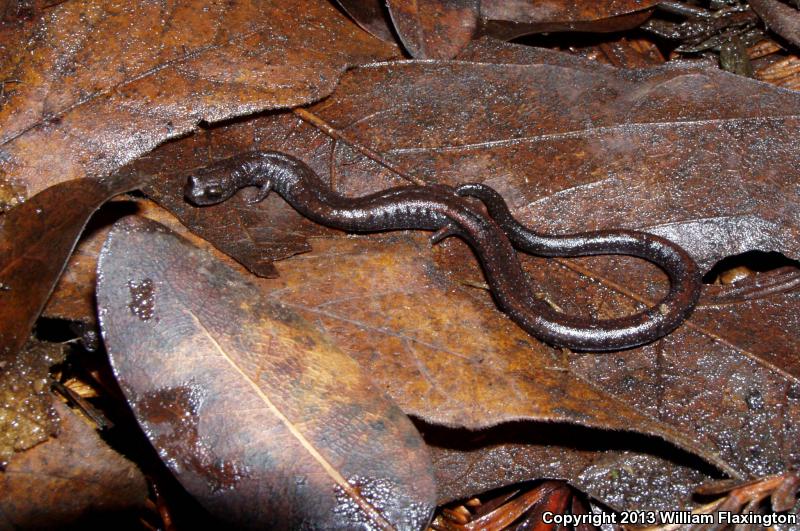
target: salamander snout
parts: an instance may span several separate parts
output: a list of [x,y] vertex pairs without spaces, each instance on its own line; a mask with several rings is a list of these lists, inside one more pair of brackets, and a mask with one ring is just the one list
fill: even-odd
[[187,182],[184,188],[184,194],[187,200],[194,204],[199,206],[216,204],[228,198],[231,194],[227,193],[223,187],[218,183],[208,180],[196,175],[192,175],[188,177]]

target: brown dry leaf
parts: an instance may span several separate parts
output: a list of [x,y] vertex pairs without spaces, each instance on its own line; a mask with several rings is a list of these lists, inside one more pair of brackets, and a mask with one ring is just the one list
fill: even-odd
[[546,1],[524,0],[509,2],[502,0],[481,0],[481,16],[484,20],[483,33],[506,40],[534,33],[565,31],[606,32],[620,31],[637,27],[650,17],[654,7],[660,2],[652,0],[624,0],[580,1],[550,0]]
[[797,7],[791,7],[776,0],[749,0],[749,4],[754,11],[758,14],[765,23],[767,27],[796,46],[800,48],[800,12]]
[[152,221],[128,217],[115,225],[102,251],[98,269],[98,304],[102,330],[116,375],[138,419],[159,453],[190,493],[214,513],[241,528],[294,528],[303,524],[327,528],[351,526],[418,528],[427,523],[434,505],[435,491],[428,454],[418,433],[408,419],[369,382],[359,366],[289,308],[266,299],[260,288],[232,269]]
[[28,449],[58,433],[59,419],[51,404],[49,369],[53,365],[62,361],[65,356],[64,345],[30,341],[13,361],[0,364],[0,469],[4,466],[15,452]]
[[120,512],[142,508],[147,496],[147,486],[143,475],[135,465],[108,447],[92,428],[61,403],[54,400],[53,404],[62,421],[59,436],[14,457],[4,472],[0,472],[0,530],[33,529],[52,529],[70,524],[86,527],[119,524],[118,516]]
[[28,197],[55,183],[83,177],[104,177],[167,139],[187,134],[202,121],[213,122],[270,108],[294,106],[320,99],[333,89],[341,73],[350,65],[394,56],[397,49],[362,32],[325,0],[304,0],[288,10],[282,1],[242,2],[181,1],[170,4],[85,0],[61,3],[22,25],[0,30],[0,41],[7,43],[0,65],[0,79],[14,81],[5,84],[0,107],[2,198],[13,203],[19,196]]
[[386,7],[385,3],[381,0],[337,0],[338,4],[349,14],[358,25],[375,36],[387,42],[394,43],[396,42]]
[[396,30],[405,48],[412,57],[448,59],[454,57],[469,43],[477,29],[481,4],[481,0],[387,0],[387,7]]
[[391,28],[393,27],[408,53],[415,58],[449,59],[457,56],[477,34],[486,34],[507,40],[534,33],[564,31],[611,32],[634,28],[649,18],[657,0],[615,0],[570,2],[561,0],[535,1],[523,0],[512,2],[504,0],[387,0],[385,13],[382,4],[373,0],[338,0],[344,9],[364,28],[388,42],[393,42]]
[[45,190],[0,217],[0,361],[9,362],[27,340],[35,321],[44,307],[79,237],[92,214],[111,197],[140,186],[144,178],[135,175],[115,176],[102,182],[86,178],[60,183]]

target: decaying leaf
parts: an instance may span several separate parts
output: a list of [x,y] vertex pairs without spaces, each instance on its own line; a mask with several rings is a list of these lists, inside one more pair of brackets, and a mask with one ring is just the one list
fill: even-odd
[[715,472],[690,456],[677,454],[651,439],[634,435],[591,430],[563,424],[523,423],[509,423],[478,432],[455,431],[427,426],[423,431],[431,449],[441,504],[451,502],[508,485],[539,478],[565,479],[577,488],[615,510],[672,510],[689,506],[693,489],[715,476]]
[[[168,212],[151,201],[142,198],[122,195],[104,204],[93,216],[80,238],[71,256],[42,313],[43,317],[81,323],[92,329],[97,329],[95,293],[97,261],[99,253],[114,223],[123,217],[135,215],[144,216],[164,224],[184,237],[191,238],[192,243],[205,249],[213,249],[210,244],[193,234]],[[219,252],[218,257],[228,257]],[[232,259],[229,263],[236,264]]]
[[0,475],[0,530],[33,529],[56,529],[71,524],[85,527],[119,525],[119,513],[142,508],[147,496],[147,486],[143,475],[133,463],[109,448],[92,427],[79,418],[60,402],[54,401],[53,405],[62,419],[59,435],[32,449],[16,455]]
[[[797,165],[797,94],[721,72],[676,66],[636,71],[615,70],[565,54],[483,41],[464,53],[469,62],[411,62],[378,64],[350,71],[332,97],[293,118],[281,114],[236,133],[234,126],[181,146],[173,144],[150,169],[165,167],[170,158],[190,153],[186,171],[245,149],[283,149],[302,158],[343,192],[358,195],[393,185],[414,182],[460,183],[480,180],[500,190],[522,221],[552,234],[613,227],[644,229],[667,237],[685,246],[705,269],[728,256],[752,250],[777,251],[796,259],[800,246],[793,186]],[[181,180],[154,184],[161,196],[171,195],[170,207],[181,203]],[[258,227],[250,218],[248,232],[267,230],[278,236],[281,227],[274,218]],[[281,201],[250,208],[262,216]],[[284,230],[298,232],[298,218],[288,218]],[[715,201],[707,201],[708,190],[723,188]],[[220,246],[225,240],[207,235]],[[256,255],[257,248],[238,253]],[[721,175],[727,176],[724,185],[717,184]]]
[[99,261],[98,302],[103,333],[120,384],[150,440],[185,487],[211,511],[240,527],[357,526],[419,528],[429,520],[435,495],[428,454],[412,423],[369,381],[358,365],[292,310],[267,298],[257,285],[152,221],[130,218],[120,221],[110,234]]
[[360,26],[375,36],[387,42],[395,43],[395,39],[390,24],[385,4],[382,0],[337,0],[341,6],[353,19]]
[[416,58],[433,58],[448,59],[456,55],[472,38],[477,29],[481,4],[481,0],[387,0],[387,7],[396,31],[410,55]]
[[[490,48],[470,54],[471,62],[409,62],[378,65],[352,70],[332,96],[308,111],[316,120],[341,135],[331,157],[349,164],[338,168],[337,183],[345,191],[362,189],[369,173],[396,179],[446,183],[482,181],[500,190],[521,221],[544,232],[560,233],[599,228],[622,227],[645,229],[679,242],[706,268],[727,256],[755,249],[782,252],[791,258],[800,256],[800,235],[794,186],[798,166],[798,116],[800,95],[718,71],[681,67],[666,67],[635,71],[608,69],[561,54],[528,54],[529,65],[519,64],[522,57],[500,56]],[[366,157],[352,163],[353,145],[379,155],[382,168]],[[707,201],[707,190],[724,186],[714,201]]]
[[463,50],[476,35],[485,34],[508,40],[529,34],[560,31],[580,31],[611,32],[633,28],[647,20],[657,2],[652,0],[572,1],[551,0],[543,1],[520,0],[511,2],[504,0],[387,0],[385,9],[376,0],[338,0],[344,9],[365,29],[388,42],[393,42],[392,28],[408,52],[414,58],[451,59]]
[[138,202],[132,200],[129,196],[124,195],[113,199],[103,205],[93,214],[81,235],[42,313],[43,317],[65,320],[77,323],[96,329],[96,308],[94,295],[96,283],[96,265],[99,252],[114,222],[126,215],[132,215],[138,212]]
[[505,1],[501,0],[481,0],[481,16],[486,20],[484,32],[494,36],[509,39],[535,32],[576,31],[610,32],[633,28],[645,21],[659,2],[655,0],[602,0],[598,1],[586,0],[577,1],[559,0],[548,0],[544,1],[526,0]]
[[749,3],[752,8],[764,21],[769,28],[796,46],[800,47],[800,12],[796,7],[794,8],[784,4],[777,0],[749,0]]
[[15,452],[28,449],[59,433],[59,419],[51,404],[50,381],[48,372],[51,366],[62,361],[65,355],[63,345],[59,345],[35,341],[31,341],[12,361],[4,361],[0,367],[0,467],[4,466]]
[[138,187],[143,180],[133,174],[100,182],[87,178],[61,183],[45,190],[0,217],[0,361],[10,362],[27,339],[36,319],[44,307],[79,237],[91,216],[102,204],[113,196]]
[[207,1],[182,1],[170,4],[86,0],[60,3],[23,26],[1,31],[16,32],[0,39],[11,44],[5,52],[0,67],[0,80],[13,80],[2,93],[3,105],[0,109],[1,181],[26,198],[56,183],[83,177],[104,177],[165,140],[186,134],[202,121],[213,122],[262,110],[308,103],[326,95],[348,65],[394,56],[395,49],[359,30],[325,0],[305,0],[290,10],[280,1],[222,3]]

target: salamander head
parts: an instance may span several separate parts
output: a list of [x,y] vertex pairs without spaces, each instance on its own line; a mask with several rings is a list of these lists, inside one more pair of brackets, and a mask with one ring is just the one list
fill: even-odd
[[199,173],[188,177],[184,190],[184,195],[191,203],[200,206],[212,205],[223,201],[231,197],[238,189],[233,186],[227,185],[211,175],[202,175]]
[[184,190],[185,199],[198,206],[206,206],[220,203],[230,198],[241,188],[249,186],[257,186],[259,190],[255,198],[246,199],[248,203],[256,203],[264,199],[270,190],[270,181],[258,182],[251,177],[252,169],[246,164],[232,164],[227,160],[199,170],[188,178]]

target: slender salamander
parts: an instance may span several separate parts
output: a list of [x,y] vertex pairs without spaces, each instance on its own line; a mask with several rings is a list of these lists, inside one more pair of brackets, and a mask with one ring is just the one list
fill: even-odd
[[[334,191],[305,163],[289,155],[272,151],[257,151],[243,154],[217,162],[190,176],[185,189],[186,199],[198,206],[217,204],[233,196],[239,189],[253,186],[259,189],[255,202],[262,201],[273,189],[301,214],[318,223],[341,230],[360,233],[411,229],[436,231],[432,244],[452,235],[458,236],[470,245],[481,264],[486,280],[498,306],[528,333],[552,345],[587,351],[604,351],[624,349],[650,342],[672,331],[688,316],[697,301],[700,278],[695,262],[682,248],[663,238],[636,231],[599,231],[563,236],[545,236],[526,229],[513,218],[500,195],[486,185],[465,185],[456,189],[443,185],[398,187],[356,198],[345,197]],[[516,255],[515,246],[524,252],[547,256],[572,256],[596,254],[628,254],[644,258],[661,267],[670,277],[670,291],[659,303],[636,314],[610,319],[600,320],[560,313],[535,295]],[[491,218],[459,195],[475,196],[482,200]]]

